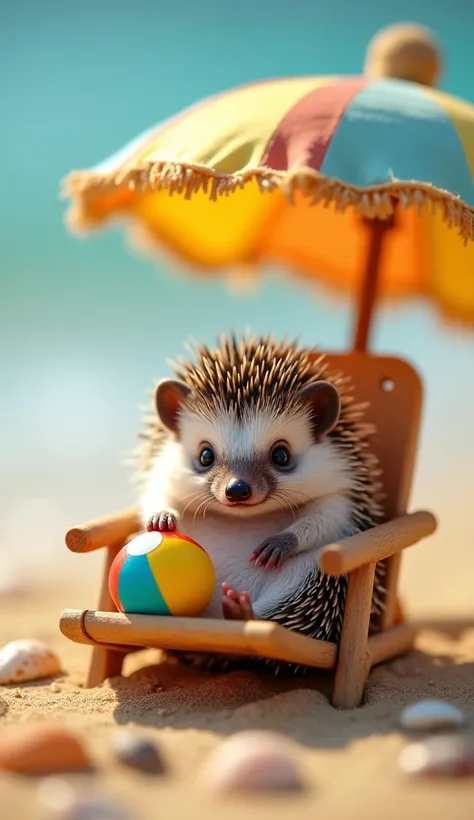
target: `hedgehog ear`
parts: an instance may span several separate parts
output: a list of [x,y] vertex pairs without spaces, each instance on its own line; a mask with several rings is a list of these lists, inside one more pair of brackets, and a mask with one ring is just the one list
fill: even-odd
[[179,428],[179,414],[183,403],[189,395],[191,388],[183,382],[175,379],[166,378],[159,381],[155,390],[155,405],[157,414],[163,426],[171,432],[177,433]]
[[335,386],[328,382],[320,381],[308,385],[302,388],[299,392],[299,396],[310,408],[314,435],[319,436],[329,433],[337,424],[339,417],[341,404],[339,394]]

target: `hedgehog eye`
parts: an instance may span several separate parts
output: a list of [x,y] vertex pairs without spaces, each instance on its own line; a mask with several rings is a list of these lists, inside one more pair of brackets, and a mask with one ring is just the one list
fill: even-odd
[[280,469],[288,469],[291,465],[291,454],[289,448],[283,444],[278,444],[271,450],[271,460],[274,466]]
[[199,464],[202,468],[209,469],[213,464],[215,460],[215,456],[214,452],[210,446],[206,445],[201,450],[198,459]]

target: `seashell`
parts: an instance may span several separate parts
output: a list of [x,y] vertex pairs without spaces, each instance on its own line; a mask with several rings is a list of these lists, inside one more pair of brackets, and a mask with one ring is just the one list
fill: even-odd
[[56,777],[49,777],[42,780],[38,788],[37,796],[39,804],[47,813],[48,818],[59,820],[132,820],[132,816],[127,809],[104,796],[95,796],[81,797],[76,794],[71,784],[66,781]]
[[55,653],[45,644],[37,640],[25,639],[23,640],[15,640],[8,643],[0,650],[0,685],[38,680],[39,679],[53,677],[62,673],[59,660]]
[[114,734],[112,740],[112,744],[115,755],[120,761],[132,767],[151,774],[163,774],[166,768],[162,757],[154,743],[142,737],[137,736],[134,732],[127,730],[122,730]]
[[304,788],[303,778],[296,762],[294,746],[285,738],[275,733],[267,731],[244,731],[235,734],[223,741],[211,754],[201,772],[201,782],[209,789],[216,792],[247,791],[300,790]]
[[20,725],[4,726],[0,735],[0,769],[21,773],[36,774],[65,771],[79,771],[91,768],[91,763],[79,739],[65,729],[58,726],[40,724],[36,725],[27,723]]
[[465,739],[458,736],[446,736],[433,737],[407,746],[400,754],[398,764],[403,773],[412,776],[474,776],[474,747],[468,743]]
[[402,711],[399,719],[401,727],[408,730],[425,731],[431,731],[443,729],[450,729],[464,725],[465,720],[463,712],[452,704],[439,700],[423,700],[409,706]]

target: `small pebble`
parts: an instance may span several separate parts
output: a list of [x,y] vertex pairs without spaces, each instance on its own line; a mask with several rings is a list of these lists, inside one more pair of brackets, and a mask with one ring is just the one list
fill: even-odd
[[465,721],[462,711],[456,707],[446,702],[439,700],[424,700],[413,704],[403,710],[400,716],[400,723],[401,727],[408,730],[425,731],[432,731],[446,729],[451,729],[462,726]]
[[99,820],[132,820],[132,816],[127,809],[118,805],[107,797],[95,796],[83,797],[77,796],[70,783],[59,778],[51,777],[44,779],[40,784],[38,790],[38,801],[40,805],[47,813],[48,820]]
[[144,772],[152,774],[163,774],[166,768],[162,757],[154,743],[149,740],[137,735],[133,732],[128,730],[123,730],[114,734],[112,740],[113,749],[116,756],[121,762]]
[[252,791],[300,790],[304,788],[302,776],[295,759],[295,750],[292,744],[284,737],[272,732],[251,730],[238,733],[224,740],[211,754],[201,772],[201,780],[206,787],[215,792]]
[[58,726],[27,723],[3,727],[0,736],[0,769],[29,774],[39,774],[51,772],[72,771],[81,771],[91,768],[91,763],[80,741],[66,730]]
[[411,776],[474,776],[474,748],[467,743],[465,739],[457,736],[441,736],[429,738],[423,741],[408,745],[401,753],[399,759],[399,766],[402,772]]
[[12,641],[8,643],[0,649],[0,685],[31,681],[61,675],[61,667],[58,657],[45,643],[35,640],[25,639]]

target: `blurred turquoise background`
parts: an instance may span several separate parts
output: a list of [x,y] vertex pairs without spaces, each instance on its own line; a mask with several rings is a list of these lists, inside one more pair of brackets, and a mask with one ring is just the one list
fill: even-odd
[[[79,5],[52,0],[2,0],[0,46],[2,93],[0,217],[1,458],[0,577],[15,578],[28,550],[27,571],[47,575],[65,566],[80,572],[88,560],[68,557],[61,544],[64,527],[134,501],[129,469],[122,465],[122,455],[134,446],[140,418],[137,406],[153,379],[167,372],[166,359],[181,353],[183,340],[190,336],[211,340],[215,332],[230,329],[299,333],[303,342],[333,348],[345,348],[352,328],[351,306],[282,279],[267,279],[255,296],[237,299],[224,284],[205,284],[132,254],[120,232],[109,231],[82,242],[68,234],[62,222],[65,205],[58,197],[60,181],[70,170],[93,166],[141,131],[204,96],[250,80],[278,75],[361,72],[367,42],[381,26],[406,19],[431,26],[443,44],[448,65],[441,85],[452,93],[473,100],[474,59],[473,55],[474,7],[472,0],[375,2],[287,0],[199,0],[82,1]],[[378,351],[395,352],[416,361],[426,381],[426,409],[413,503],[434,508],[442,522],[439,536],[407,561],[406,582],[410,592],[410,561],[431,561],[443,606],[443,550],[450,550],[452,572],[462,574],[463,552],[474,548],[474,516],[462,497],[474,498],[473,456],[474,336],[442,327],[429,307],[414,303],[380,314],[373,345]],[[459,593],[460,606],[472,602],[472,590]]]

